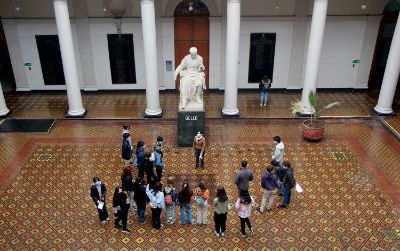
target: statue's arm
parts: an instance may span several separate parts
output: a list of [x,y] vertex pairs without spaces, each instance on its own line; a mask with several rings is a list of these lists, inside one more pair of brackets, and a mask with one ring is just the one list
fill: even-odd
[[205,67],[203,63],[203,58],[200,56],[199,55],[200,66],[199,66],[201,71],[204,71],[205,69]]
[[176,81],[177,77],[185,67],[185,58],[183,59],[182,60],[180,64],[176,69],[174,73],[174,81],[175,79]]

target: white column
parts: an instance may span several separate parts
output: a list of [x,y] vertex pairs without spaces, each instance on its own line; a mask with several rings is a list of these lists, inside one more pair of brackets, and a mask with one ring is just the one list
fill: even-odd
[[145,69],[146,79],[146,96],[147,106],[145,112],[145,117],[161,117],[162,113],[162,110],[160,106],[159,95],[157,61],[156,31],[155,18],[154,0],[141,0],[141,13],[143,36]]
[[383,114],[389,114],[393,113],[392,106],[393,101],[399,76],[400,70],[400,18],[398,18],[391,45],[386,66],[381,88],[378,103],[374,109],[377,112]]
[[222,110],[223,115],[228,116],[235,116],[239,115],[239,111],[237,107],[237,98],[238,92],[237,87],[238,65],[239,53],[240,31],[240,8],[241,0],[228,0],[227,5],[227,24],[226,47],[225,76],[224,106]]
[[307,52],[307,59],[305,67],[305,74],[303,86],[302,97],[302,101],[306,106],[306,111],[303,113],[309,114],[313,113],[313,112],[308,100],[309,90],[316,91],[316,87],[319,68],[320,58],[323,41],[327,10],[328,4],[328,0],[314,0],[314,4],[311,25],[309,40]]
[[63,67],[67,90],[68,103],[69,107],[68,111],[68,115],[73,117],[78,116],[83,116],[85,113],[85,109],[83,108],[81,95],[76,63],[73,41],[69,16],[67,0],[53,0],[57,27],[59,40],[62,59]]
[[6,104],[2,88],[1,83],[0,81],[0,116],[4,116],[9,115],[7,114],[11,111],[7,108]]

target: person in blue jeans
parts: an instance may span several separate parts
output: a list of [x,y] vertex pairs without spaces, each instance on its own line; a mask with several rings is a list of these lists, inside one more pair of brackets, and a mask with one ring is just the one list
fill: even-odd
[[150,201],[146,193],[146,187],[142,182],[142,178],[138,176],[137,176],[134,183],[133,182],[134,200],[135,201],[137,206],[138,222],[140,223],[144,223],[145,219],[145,212],[147,203]]
[[[193,219],[191,211],[191,199],[193,195],[193,191],[191,189],[190,191],[189,183],[186,179],[182,184],[182,189],[179,193],[178,196],[178,200],[180,204],[180,219],[182,224],[184,225],[188,223],[193,225]],[[186,212],[186,216],[185,218],[185,214]]]
[[279,205],[279,208],[286,208],[289,203],[290,203],[291,199],[291,189],[295,187],[296,185],[296,181],[294,177],[293,167],[292,169],[291,164],[289,161],[285,160],[284,162],[283,160],[283,166],[285,170],[285,175],[283,181],[282,192],[283,196],[283,200],[281,205]]
[[260,82],[259,86],[260,94],[260,106],[266,106],[266,105],[268,98],[268,91],[270,88],[272,83],[271,79],[270,79],[265,75],[264,75]]
[[176,203],[178,202],[178,195],[175,187],[174,186],[174,178],[173,176],[169,176],[167,180],[167,183],[164,189],[164,197],[166,208],[166,220],[167,224],[174,224],[176,219],[175,214]]

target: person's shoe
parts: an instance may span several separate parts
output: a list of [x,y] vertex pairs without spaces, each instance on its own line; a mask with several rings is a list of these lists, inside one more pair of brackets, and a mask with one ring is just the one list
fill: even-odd
[[260,208],[257,208],[256,211],[260,213],[263,213],[263,210],[262,212]]
[[175,223],[175,221],[171,221],[170,225],[171,223],[171,225]]
[[251,230],[251,236],[253,237],[255,234],[254,230],[252,228]]
[[163,224],[161,224],[160,227],[161,230],[163,228]]
[[262,106],[262,103],[260,103],[260,106]]
[[214,231],[216,236],[219,237],[220,236],[218,232],[216,231]]
[[124,227],[120,224],[115,224],[114,226],[117,228],[121,228]]
[[224,237],[224,232],[220,232],[220,236],[223,237]]
[[287,206],[282,204],[277,207],[279,208],[287,208],[285,207]]
[[265,104],[262,106],[266,106],[266,102]]
[[127,229],[122,230],[123,233],[130,233],[131,231],[131,230],[127,228]]
[[245,234],[241,234],[242,238],[246,238],[246,235]]

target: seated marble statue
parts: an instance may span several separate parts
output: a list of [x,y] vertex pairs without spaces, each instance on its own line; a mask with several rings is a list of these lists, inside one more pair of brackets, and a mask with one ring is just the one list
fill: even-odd
[[179,109],[185,109],[186,105],[190,103],[203,104],[202,90],[206,89],[205,80],[205,75],[204,73],[205,67],[203,64],[203,58],[197,54],[197,48],[191,47],[189,51],[190,54],[185,56],[182,60],[180,65],[176,69],[174,73],[174,79],[176,80],[177,76],[180,75],[180,100]]

